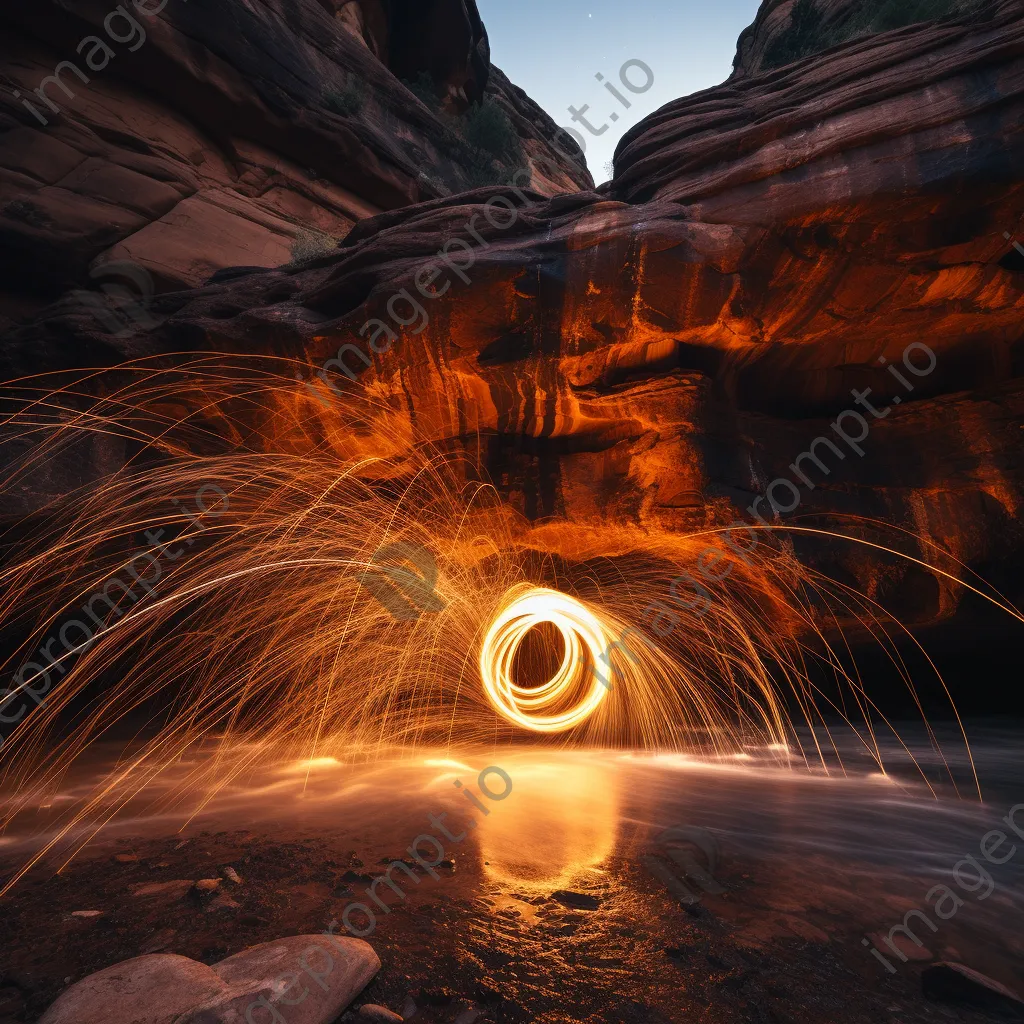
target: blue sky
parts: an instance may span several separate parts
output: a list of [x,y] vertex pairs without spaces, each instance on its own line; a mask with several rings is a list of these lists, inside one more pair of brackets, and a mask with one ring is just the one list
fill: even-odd
[[[559,125],[574,127],[585,136],[587,162],[597,183],[608,178],[605,169],[623,132],[668,101],[724,81],[731,72],[737,36],[754,19],[760,0],[595,0],[477,0],[490,40],[493,62],[552,115]],[[627,60],[643,61],[651,70],[655,83],[643,94],[630,94],[619,80],[619,71]],[[591,107],[584,115],[596,130],[607,124],[608,129],[595,138],[579,123],[574,124],[567,107]],[[633,105],[627,110],[594,76],[601,72]],[[628,71],[635,85],[644,86],[646,74],[637,66]],[[618,121],[609,120],[613,112],[620,114]]]

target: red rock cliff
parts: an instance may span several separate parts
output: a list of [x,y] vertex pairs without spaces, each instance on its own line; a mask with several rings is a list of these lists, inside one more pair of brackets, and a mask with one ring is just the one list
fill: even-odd
[[[490,65],[487,38],[473,0],[337,2],[312,0],[148,0],[140,6],[156,14],[113,17],[107,0],[5,5],[0,15],[0,226],[0,320],[17,321],[88,279],[89,271],[109,261],[131,259],[153,276],[158,290],[196,286],[223,266],[273,266],[288,262],[297,234],[303,230],[336,239],[364,216],[462,190],[482,179],[504,181],[524,167],[520,180],[549,193],[592,186],[582,155],[568,139],[554,149],[555,124]],[[508,141],[502,154],[482,153],[466,140],[462,113],[482,100],[506,110]]]

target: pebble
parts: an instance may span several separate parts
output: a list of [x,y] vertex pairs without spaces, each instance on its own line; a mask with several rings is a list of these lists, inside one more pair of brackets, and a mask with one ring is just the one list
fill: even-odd
[[403,1021],[402,1016],[382,1006],[374,1004],[365,1004],[358,1011],[355,1018],[358,1024],[392,1024]]
[[221,882],[221,878],[208,878],[195,881],[195,888],[200,892],[207,893],[212,892],[218,888]]
[[102,915],[104,911],[96,910],[78,910],[71,913],[71,917],[84,918],[94,918]]
[[190,880],[174,880],[163,882],[138,883],[129,886],[128,891],[132,896],[140,898],[156,898],[179,899],[183,897],[193,888],[194,882]]
[[242,884],[242,879],[237,872],[232,866],[229,865],[222,868],[222,872],[225,878],[235,884],[240,885]]
[[241,909],[241,904],[232,899],[224,893],[220,893],[209,903],[205,909],[207,913],[214,912],[221,910],[232,910]]
[[118,853],[113,858],[115,862],[124,864],[137,863],[139,859],[137,855],[130,853]]
[[595,897],[586,894],[565,890],[558,890],[553,893],[551,898],[565,906],[572,907],[578,909],[592,910],[597,909],[600,905],[600,901]]

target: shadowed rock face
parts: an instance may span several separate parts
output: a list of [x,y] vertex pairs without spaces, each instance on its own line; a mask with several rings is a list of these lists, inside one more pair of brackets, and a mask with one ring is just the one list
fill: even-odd
[[997,5],[990,0],[764,0],[753,23],[740,35],[732,79],[766,72],[823,52],[851,40],[938,19],[970,16],[976,20],[990,15]]
[[458,109],[464,109],[466,103],[482,100],[490,71],[489,46],[487,36],[474,0],[320,0],[324,7],[400,79],[414,81],[425,72],[445,91]]
[[[870,517],[901,525],[976,567],[1003,566],[1012,597],[1022,553],[1021,342],[1024,332],[1024,263],[1003,235],[1021,232],[1024,101],[1024,20],[1018,3],[1003,3],[983,22],[920,25],[849,45],[770,74],[746,78],[673,102],[634,128],[619,147],[615,180],[598,192],[556,196],[494,188],[438,199],[364,219],[347,236],[341,251],[305,264],[220,281],[158,300],[153,312],[165,321],[144,337],[146,351],[258,351],[301,358],[315,372],[343,346],[352,377],[441,444],[482,448],[487,468],[507,499],[538,525],[537,542],[571,558],[599,532],[612,552],[626,531],[672,534],[754,513],[776,521],[763,493],[776,478],[789,478],[800,499],[792,513]],[[887,568],[860,549],[810,547],[798,540],[798,554],[919,621],[934,621],[954,611],[961,592],[925,572]],[[78,312],[57,306],[5,340],[6,374],[37,370],[72,337],[85,366],[114,347]],[[793,489],[769,491],[782,519],[792,507]],[[437,299],[417,287],[417,274],[433,266]],[[452,238],[465,241],[445,264],[435,254]]]
[[[400,77],[413,77],[419,71],[431,71],[436,81],[444,81],[443,70],[445,63],[453,71],[466,71],[470,52],[477,49],[486,60],[489,52],[486,35],[474,0],[430,0],[416,4],[410,0],[319,0],[326,10],[340,19],[347,28],[364,41],[374,54]],[[486,66],[479,71],[486,80]],[[421,46],[414,44],[418,32]]]
[[[488,166],[496,181],[525,168],[519,180],[551,193],[593,185],[581,153],[553,149],[554,123],[498,73],[490,83],[489,47],[473,0],[337,4],[312,0],[172,0],[139,2],[153,14],[107,18],[113,6],[101,0],[72,4],[48,0],[38,4],[6,6],[0,14],[0,61],[4,68],[0,96],[0,320],[16,321],[75,286],[88,283],[91,268],[129,258],[153,276],[157,290],[196,286],[220,268],[235,265],[275,266],[287,262],[297,231],[306,228],[337,239],[362,217],[467,188],[479,156],[461,136],[457,115],[487,94],[509,110],[523,156],[521,166]],[[448,114],[426,107],[399,79],[432,74]],[[45,81],[64,61],[58,80]]]

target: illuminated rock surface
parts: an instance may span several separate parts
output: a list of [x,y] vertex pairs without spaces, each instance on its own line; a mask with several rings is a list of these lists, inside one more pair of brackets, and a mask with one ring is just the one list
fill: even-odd
[[[88,311],[64,302],[4,338],[7,375],[64,366],[110,363],[126,354],[210,350],[271,353],[299,359],[309,380],[346,344],[350,375],[443,446],[481,451],[486,469],[512,507],[550,527],[536,542],[572,558],[580,531],[603,530],[612,554],[618,529],[673,533],[742,517],[775,478],[789,479],[772,494],[781,512],[870,517],[906,528],[922,539],[912,551],[936,542],[1013,594],[1021,550],[1020,345],[1024,320],[1024,261],[1004,235],[1019,233],[1024,153],[1024,24],[1019,3],[1002,2],[980,17],[917,25],[853,42],[770,73],[744,77],[669,104],[630,131],[619,148],[615,179],[601,189],[555,196],[492,187],[377,214],[352,228],[340,252],[283,269],[223,274],[203,288],[156,298],[150,311],[163,325],[122,342],[104,334]],[[952,614],[961,595],[949,583],[914,568],[885,569],[874,556],[838,548],[804,552],[798,552],[918,623]],[[832,425],[847,409],[845,434],[870,431],[863,443],[838,436]],[[763,497],[754,511],[777,523]],[[451,255],[446,267],[435,256],[446,244]],[[346,384],[335,363],[326,379]],[[817,437],[829,439],[799,462]]]
[[63,993],[41,1018],[40,1024],[111,1024],[115,1021],[145,1021],[149,1024],[167,1024],[224,989],[223,983],[212,968],[183,956],[167,954],[140,957],[116,964],[84,979]]

